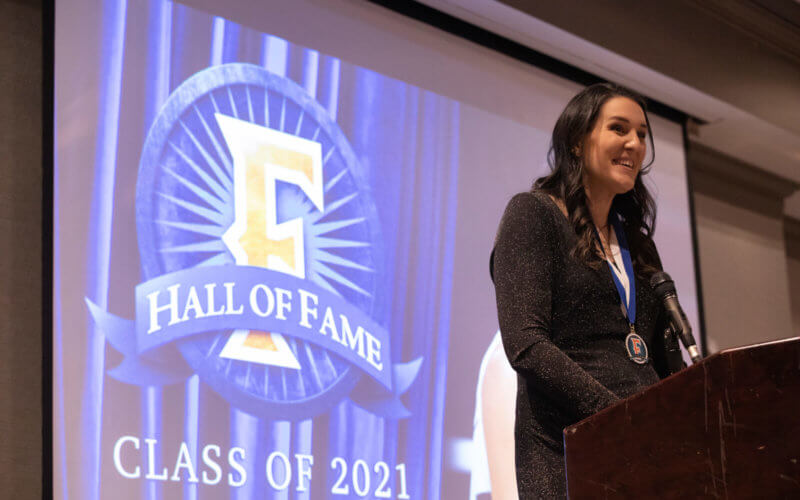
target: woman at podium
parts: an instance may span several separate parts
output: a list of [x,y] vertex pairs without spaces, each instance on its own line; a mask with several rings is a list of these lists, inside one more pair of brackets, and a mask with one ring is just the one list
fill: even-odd
[[502,217],[490,263],[496,294],[499,320],[504,349],[518,377],[515,430],[515,456],[519,498],[562,498],[566,495],[562,429],[606,407],[641,390],[669,374],[663,342],[667,319],[661,305],[648,285],[650,275],[662,268],[653,240],[656,206],[642,179],[652,163],[653,139],[644,99],[629,90],[610,84],[597,84],[584,89],[569,102],[554,126],[548,159],[551,173],[536,180],[531,190],[512,197]]

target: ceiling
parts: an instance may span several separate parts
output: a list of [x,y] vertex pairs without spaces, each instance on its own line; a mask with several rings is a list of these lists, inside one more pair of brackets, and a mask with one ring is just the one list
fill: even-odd
[[[690,140],[800,185],[800,19],[800,2],[793,0],[688,0],[665,2],[633,2],[614,0],[535,2],[528,0],[421,0],[425,4],[604,78],[636,89],[697,119],[697,123],[690,127]],[[800,220],[800,195],[799,191],[785,201],[785,214]]]

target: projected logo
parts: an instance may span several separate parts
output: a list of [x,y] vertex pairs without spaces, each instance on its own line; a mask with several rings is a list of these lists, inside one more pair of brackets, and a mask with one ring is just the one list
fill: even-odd
[[119,380],[140,385],[157,385],[178,382],[193,373],[237,407],[254,415],[278,419],[302,419],[324,412],[346,397],[375,414],[400,418],[410,415],[399,399],[416,377],[422,359],[407,363],[394,363],[389,332],[380,324],[389,294],[380,289],[380,237],[375,208],[361,168],[346,138],[322,106],[295,83],[251,64],[228,64],[204,70],[187,80],[170,96],[151,128],[142,151],[136,197],[137,229],[144,282],[136,286],[136,317],[133,322],[112,315],[86,300],[91,313],[111,344],[125,356],[123,362],[108,373]]

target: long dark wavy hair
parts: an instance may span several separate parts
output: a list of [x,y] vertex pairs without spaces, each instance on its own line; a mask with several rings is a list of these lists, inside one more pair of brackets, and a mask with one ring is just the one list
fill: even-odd
[[649,172],[654,159],[654,149],[653,138],[644,98],[629,89],[610,83],[599,83],[588,87],[571,99],[555,124],[548,154],[549,174],[536,180],[532,190],[540,190],[562,200],[566,207],[569,221],[577,237],[577,244],[572,252],[574,257],[596,269],[604,262],[602,252],[595,234],[593,220],[587,204],[587,198],[582,176],[582,159],[575,153],[581,148],[586,137],[592,130],[604,103],[614,97],[626,97],[637,103],[643,110],[647,124],[651,158],[642,168],[637,176],[633,189],[623,194],[618,194],[612,202],[611,211],[621,215],[631,254],[636,275],[647,278],[661,266],[652,240],[655,229],[656,205],[641,178]]

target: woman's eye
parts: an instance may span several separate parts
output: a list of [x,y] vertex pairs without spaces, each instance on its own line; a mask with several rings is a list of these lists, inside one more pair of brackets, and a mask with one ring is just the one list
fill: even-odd
[[625,133],[624,127],[618,124],[616,124],[611,126],[611,130],[612,130],[619,133]]
[[642,132],[640,132],[639,131],[638,136],[640,140],[644,140],[646,137],[646,133]]

